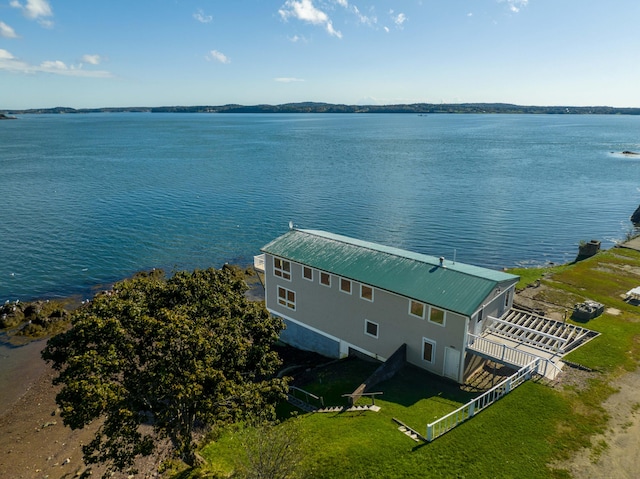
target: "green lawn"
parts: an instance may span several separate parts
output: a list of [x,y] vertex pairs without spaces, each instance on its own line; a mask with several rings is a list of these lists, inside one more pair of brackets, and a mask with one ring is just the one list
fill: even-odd
[[[582,326],[602,332],[600,336],[570,354],[568,359],[596,370],[582,384],[555,388],[536,382],[527,382],[470,420],[429,444],[417,443],[399,432],[392,418],[396,417],[424,434],[427,423],[458,407],[476,395],[461,391],[457,386],[412,367],[405,367],[398,376],[375,388],[385,393],[375,402],[383,408],[378,413],[370,412],[334,414],[300,414],[298,427],[304,440],[304,459],[300,465],[302,477],[315,478],[496,478],[569,478],[568,472],[549,469],[548,465],[555,460],[566,458],[581,447],[604,448],[603,444],[591,444],[591,436],[605,429],[607,417],[601,403],[615,391],[609,383],[624,371],[635,369],[640,358],[640,307],[625,303],[620,295],[640,283],[640,253],[615,248],[578,263],[540,270],[528,271],[523,284],[539,279],[552,289],[545,290],[545,300],[561,306],[572,306],[576,299],[593,299],[619,311],[616,315],[608,312]],[[334,403],[345,400],[339,396],[353,390],[376,367],[369,363],[351,360],[323,368],[314,381],[304,387]],[[208,463],[198,470],[184,472],[180,477],[230,477],[237,460],[242,454],[237,432],[229,427],[218,439],[205,445],[201,452]]]

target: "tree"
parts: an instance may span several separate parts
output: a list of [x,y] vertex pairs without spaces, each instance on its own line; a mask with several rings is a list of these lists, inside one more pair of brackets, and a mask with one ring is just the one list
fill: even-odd
[[290,479],[305,477],[305,471],[300,468],[304,457],[305,443],[305,437],[300,428],[299,419],[295,417],[281,423],[263,423],[245,428],[240,435],[244,455],[240,455],[237,459],[238,463],[237,469],[233,477],[239,479]]
[[176,453],[190,466],[196,463],[195,429],[248,418],[272,419],[276,402],[283,398],[286,390],[286,381],[272,377],[280,362],[277,353],[271,349],[284,325],[281,320],[271,316],[261,304],[248,301],[245,297],[247,287],[241,276],[232,268],[226,267],[221,270],[210,269],[178,273],[166,281],[162,272],[145,273],[116,284],[111,291],[96,296],[87,306],[74,313],[70,330],[49,340],[42,354],[58,373],[53,383],[63,385],[56,398],[64,423],[74,429],[81,428],[96,420],[103,420],[93,440],[82,448],[86,464],[106,463],[109,470],[132,470],[135,458],[153,453],[156,438],[170,439]]

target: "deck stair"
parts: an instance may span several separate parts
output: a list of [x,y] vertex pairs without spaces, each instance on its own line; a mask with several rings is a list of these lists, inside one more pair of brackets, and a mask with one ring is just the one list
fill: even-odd
[[550,352],[563,355],[596,336],[595,332],[579,326],[543,317],[533,313],[517,309],[513,309],[500,319],[489,316],[486,330],[494,334]]
[[315,410],[316,413],[332,413],[355,412],[359,412],[370,411],[377,412],[381,409],[378,405],[371,404],[367,405],[345,406],[324,407]]

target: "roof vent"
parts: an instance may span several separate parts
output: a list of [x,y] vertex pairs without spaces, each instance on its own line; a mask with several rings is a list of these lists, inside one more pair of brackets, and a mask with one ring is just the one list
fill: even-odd
[[439,259],[440,263],[440,267],[446,268],[446,266],[444,264],[444,259],[445,259],[444,257],[440,257]]

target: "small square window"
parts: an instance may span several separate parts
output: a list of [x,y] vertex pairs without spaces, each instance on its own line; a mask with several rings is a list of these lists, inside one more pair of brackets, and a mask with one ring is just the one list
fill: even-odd
[[430,311],[429,320],[431,322],[444,326],[445,320],[445,313],[444,311],[437,308],[431,307]]
[[430,363],[434,363],[435,351],[435,343],[429,339],[423,338],[423,342],[422,355],[423,360]]
[[278,287],[278,303],[290,309],[295,310],[295,292],[282,287]]
[[330,286],[331,284],[331,278],[330,274],[325,272],[321,272],[320,275],[320,283],[326,286]]
[[370,287],[365,285],[361,285],[361,288],[360,297],[365,300],[373,302],[374,298],[373,288]]
[[291,280],[291,264],[289,261],[283,260],[279,258],[274,258],[274,275],[281,277],[287,280]]
[[378,324],[368,320],[365,320],[365,334],[366,334],[375,338],[378,338],[378,332],[379,326]]
[[313,279],[313,272],[312,268],[306,267],[307,266],[303,267],[303,277],[308,280],[312,281]]
[[352,285],[351,281],[343,278],[341,278],[340,281],[340,289],[341,291],[346,293],[351,294]]
[[425,312],[425,305],[422,303],[417,301],[411,300],[410,302],[410,306],[409,313],[412,315],[420,318],[424,318]]

